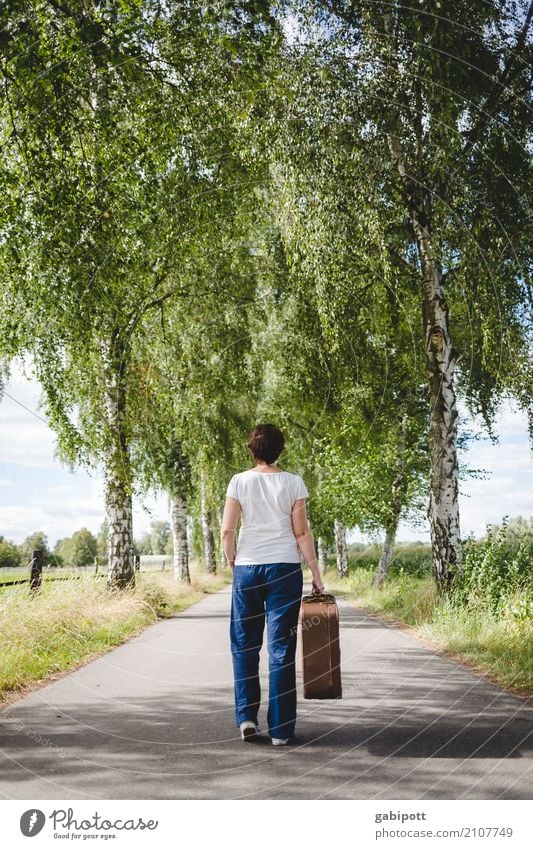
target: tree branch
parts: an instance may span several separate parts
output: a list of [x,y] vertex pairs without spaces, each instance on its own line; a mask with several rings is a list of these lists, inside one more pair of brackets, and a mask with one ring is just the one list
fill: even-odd
[[533,16],[533,0],[531,0],[526,18],[517,39],[514,49],[510,52],[507,62],[481,108],[482,113],[474,126],[467,134],[467,139],[462,151],[463,156],[467,155],[478,140],[486,127],[490,119],[494,117],[494,111],[506,86],[519,72],[520,66],[514,67],[516,58],[524,46]]

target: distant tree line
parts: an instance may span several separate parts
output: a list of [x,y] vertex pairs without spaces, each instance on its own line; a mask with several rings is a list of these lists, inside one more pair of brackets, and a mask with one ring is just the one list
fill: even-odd
[[[93,564],[96,558],[102,565],[107,559],[108,529],[105,519],[95,536],[86,526],[74,532],[71,536],[58,539],[53,547],[49,545],[48,536],[42,531],[36,531],[29,535],[18,545],[0,535],[0,568],[19,567],[29,565],[34,548],[43,550],[45,564],[49,566],[85,566]],[[150,530],[139,539],[134,541],[136,554],[172,554],[169,522],[161,521],[152,521]]]
[[[52,566],[84,566],[94,564],[95,558],[101,563],[105,563],[107,555],[107,523],[105,519],[96,536],[84,526],[69,537],[58,539],[52,549],[49,545],[47,537],[43,531],[32,532],[21,544],[15,544],[0,535],[0,568],[19,567],[29,564],[33,550],[39,548],[43,549],[46,564]],[[477,540],[471,539],[470,543],[481,548],[497,535],[505,544],[507,553],[511,554],[520,547],[526,545],[533,558],[533,516],[526,518],[519,516],[487,527],[486,532]],[[432,553],[431,544],[420,541],[397,541],[389,571],[391,575],[401,572],[415,576],[430,574],[432,569]],[[150,529],[135,541],[135,553],[141,555],[173,555],[171,527],[169,521],[153,520]],[[348,571],[360,568],[376,568],[382,555],[382,546],[377,542],[352,542],[347,545]],[[203,542],[200,524],[191,528],[191,548],[193,553],[201,558],[203,553]],[[326,568],[338,569],[335,546],[326,544],[324,553],[330,565]]]

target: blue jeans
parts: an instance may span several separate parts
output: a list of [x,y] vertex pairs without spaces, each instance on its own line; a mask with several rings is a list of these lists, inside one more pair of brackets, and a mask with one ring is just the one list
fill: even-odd
[[237,726],[246,719],[256,723],[260,702],[259,657],[266,617],[269,663],[269,699],[267,716],[268,728],[271,737],[288,738],[293,737],[296,719],[296,698],[295,657],[298,619],[303,585],[303,571],[300,563],[270,563],[255,565],[238,565],[234,567],[232,591],[230,638],[234,673],[235,717]]

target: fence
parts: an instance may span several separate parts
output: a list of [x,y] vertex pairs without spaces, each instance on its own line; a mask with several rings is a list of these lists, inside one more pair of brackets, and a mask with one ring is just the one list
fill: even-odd
[[[38,591],[43,579],[47,581],[56,580],[72,580],[79,579],[87,575],[99,578],[107,576],[107,569],[102,567],[96,558],[93,565],[73,567],[44,566],[43,550],[37,549],[32,552],[32,559],[27,567],[8,567],[0,569],[0,590],[5,588],[28,583],[32,592]],[[172,557],[168,555],[135,555],[135,571],[163,571],[172,565]]]

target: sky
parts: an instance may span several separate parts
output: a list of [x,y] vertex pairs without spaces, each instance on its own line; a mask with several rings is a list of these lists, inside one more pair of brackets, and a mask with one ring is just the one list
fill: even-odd
[[[13,365],[11,377],[5,388],[9,394],[0,399],[0,535],[14,542],[20,542],[32,532],[41,530],[46,533],[50,545],[84,526],[96,534],[104,518],[103,478],[80,469],[72,473],[54,457],[55,436],[44,420],[44,412],[39,408],[40,388],[36,381],[24,376],[21,366]],[[467,451],[460,454],[460,461],[469,467],[486,470],[485,479],[464,479],[460,485],[461,532],[464,538],[471,533],[481,537],[488,523],[501,523],[503,516],[533,515],[533,460],[528,441],[526,417],[508,402],[502,409],[495,428],[500,441],[496,446],[487,438],[474,442]],[[134,534],[137,539],[149,530],[152,519],[168,519],[168,503],[166,495],[153,495],[142,502],[134,500]],[[398,540],[429,540],[429,530],[425,519],[423,525],[414,527],[404,524],[399,527]],[[364,539],[355,531],[348,537],[352,541]]]

